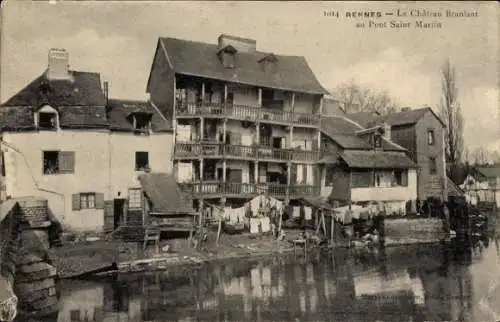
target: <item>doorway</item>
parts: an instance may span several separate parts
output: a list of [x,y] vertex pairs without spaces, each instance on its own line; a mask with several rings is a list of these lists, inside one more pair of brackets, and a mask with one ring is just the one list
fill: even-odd
[[114,199],[113,207],[114,217],[113,223],[114,229],[115,230],[124,222],[125,208],[124,210],[125,206],[126,199],[122,198],[116,198],[118,199]]

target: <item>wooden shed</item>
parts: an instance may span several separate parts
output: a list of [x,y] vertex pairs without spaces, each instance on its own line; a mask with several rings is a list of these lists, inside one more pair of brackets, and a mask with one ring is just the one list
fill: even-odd
[[150,173],[139,176],[139,180],[143,194],[143,224],[146,230],[156,230],[162,233],[175,232],[188,232],[192,234],[196,227],[198,213],[193,207],[193,201],[191,196],[182,191],[172,175],[164,173]]

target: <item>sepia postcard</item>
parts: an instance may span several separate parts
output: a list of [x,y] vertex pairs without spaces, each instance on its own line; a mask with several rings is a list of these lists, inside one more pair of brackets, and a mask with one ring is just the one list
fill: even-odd
[[35,322],[298,321],[500,321],[500,116],[499,3],[489,1],[8,1],[1,2],[0,29],[0,321]]

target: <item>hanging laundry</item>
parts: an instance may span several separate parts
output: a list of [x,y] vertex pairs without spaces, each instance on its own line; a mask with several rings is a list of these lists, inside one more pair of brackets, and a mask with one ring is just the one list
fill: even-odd
[[304,214],[305,220],[311,220],[312,218],[312,208],[307,206],[305,206],[304,209]]
[[301,208],[298,206],[294,206],[293,209],[293,217],[296,218],[300,217],[301,212]]
[[270,218],[268,217],[263,217],[265,218],[261,218],[261,222],[262,232],[269,232],[271,230],[270,223]]

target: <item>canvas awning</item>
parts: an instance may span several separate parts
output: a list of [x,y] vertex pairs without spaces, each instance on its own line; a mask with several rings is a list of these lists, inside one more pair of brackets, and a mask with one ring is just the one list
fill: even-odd
[[192,198],[186,193],[181,190],[173,176],[165,173],[151,173],[147,174],[139,175],[139,181],[142,187],[143,191],[151,202],[150,212],[162,214],[196,214],[196,212],[193,208],[192,203]]

